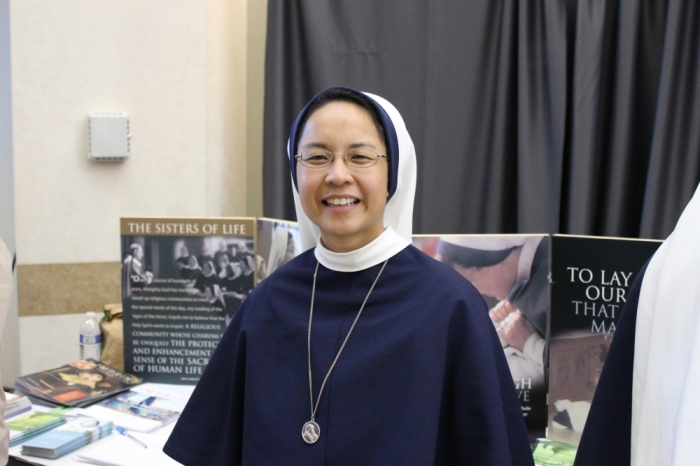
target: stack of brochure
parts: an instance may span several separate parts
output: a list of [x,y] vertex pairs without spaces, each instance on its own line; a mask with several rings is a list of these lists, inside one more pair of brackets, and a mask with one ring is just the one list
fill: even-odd
[[181,464],[166,455],[162,449],[167,440],[170,429],[166,428],[149,434],[134,432],[133,434],[126,431],[124,435],[112,435],[87,449],[77,451],[72,459],[80,463],[85,463],[103,466],[130,466],[139,465],[150,466],[154,465],[163,466],[177,466]]
[[24,442],[66,422],[65,418],[61,413],[48,412],[33,412],[33,413],[21,416],[6,422],[9,429],[9,446],[11,447]]
[[548,466],[552,465],[567,466],[573,466],[577,450],[576,446],[546,439],[538,439],[533,454],[533,458],[536,466]]
[[28,397],[12,393],[5,393],[6,401],[5,407],[2,418],[6,420],[17,415],[25,412],[31,410],[31,402]]
[[71,407],[75,406],[80,407],[92,404],[141,384],[142,380],[136,376],[124,373],[92,359],[86,359],[73,362],[60,367],[20,377],[15,382],[15,388],[28,395],[51,403]]
[[68,422],[62,426],[44,433],[24,443],[21,448],[21,454],[51,459],[55,459],[65,454],[99,439],[111,434],[113,425],[112,421],[105,420],[101,420],[80,416],[75,419]]
[[131,431],[144,432],[150,432],[177,419],[185,407],[186,399],[155,388],[150,384],[146,384],[134,388],[80,411],[85,415],[113,420],[115,425]]

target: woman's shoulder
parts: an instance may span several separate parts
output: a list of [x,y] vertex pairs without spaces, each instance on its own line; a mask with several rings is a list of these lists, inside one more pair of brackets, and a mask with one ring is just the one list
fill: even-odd
[[483,300],[481,295],[470,282],[450,267],[429,256],[413,246],[410,245],[388,261],[393,266],[386,269],[392,274],[391,281],[395,286],[394,293],[400,288],[415,299],[426,300],[443,305],[460,302],[472,305],[482,306]]
[[315,266],[316,260],[313,254],[313,249],[302,253],[277,269],[272,273],[258,282],[250,294],[259,296],[268,294],[280,287],[288,287],[301,279],[310,279],[313,274],[313,267]]
[[435,331],[439,328],[460,328],[460,335],[484,332],[494,330],[488,314],[488,308],[482,296],[470,282],[450,267],[427,255],[413,246],[409,246],[389,261],[389,265],[394,261],[393,273],[386,293],[392,297],[391,302],[410,311],[421,322],[420,328],[426,331]]
[[316,262],[314,254],[314,250],[313,248],[299,254],[286,263],[279,267],[267,277],[259,283],[264,283],[269,277],[278,280],[291,274],[294,274],[306,269],[314,267]]
[[[453,297],[480,298],[480,295],[471,283],[450,267],[429,256],[413,246],[409,245],[389,260],[389,265],[383,274],[392,275],[391,282],[406,287],[416,287],[436,293],[441,292]],[[268,295],[282,288],[293,288],[295,284],[303,285],[312,280],[314,267],[317,261],[314,254],[314,250],[310,249],[297,256],[289,262],[280,267],[267,277],[258,283],[251,294],[257,296]]]
[[471,283],[451,267],[426,254],[411,244],[396,256],[398,264],[414,273],[420,273],[420,278],[427,283],[438,285],[443,284],[449,286],[456,286],[478,293]]
[[258,282],[243,301],[235,316],[240,320],[243,327],[252,321],[269,316],[269,311],[279,308],[281,304],[286,308],[300,296],[308,293],[311,288],[311,282],[315,265],[315,260],[313,250],[304,252],[276,270],[271,274]]

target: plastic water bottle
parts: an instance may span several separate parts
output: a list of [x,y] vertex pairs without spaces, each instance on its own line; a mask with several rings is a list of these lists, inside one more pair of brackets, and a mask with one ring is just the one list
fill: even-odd
[[92,359],[98,361],[100,360],[101,334],[100,328],[94,312],[86,312],[86,318],[82,323],[80,327],[80,359]]

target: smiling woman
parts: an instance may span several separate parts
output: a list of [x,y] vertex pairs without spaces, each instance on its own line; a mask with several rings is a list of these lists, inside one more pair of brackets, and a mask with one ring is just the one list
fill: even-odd
[[[319,227],[324,246],[335,252],[346,252],[358,249],[368,244],[384,231],[383,217],[388,195],[388,161],[379,159],[377,152],[384,154],[387,150],[369,112],[353,103],[336,101],[318,108],[308,119],[301,134],[299,147],[302,152],[301,162],[297,167],[297,179],[301,203],[304,211],[312,222]],[[318,164],[317,160],[328,161],[328,165],[319,167],[305,166],[305,158]],[[355,167],[351,165],[363,162],[366,166]]]
[[416,168],[414,148],[399,112],[383,98],[346,88],[331,88],[318,95],[302,110],[291,130],[288,153],[303,250],[307,251],[274,271],[247,297],[223,337],[165,447],[165,452],[184,464],[253,464],[428,465],[432,464],[533,465],[527,434],[512,379],[487,309],[478,292],[455,271],[420,252],[410,244]]

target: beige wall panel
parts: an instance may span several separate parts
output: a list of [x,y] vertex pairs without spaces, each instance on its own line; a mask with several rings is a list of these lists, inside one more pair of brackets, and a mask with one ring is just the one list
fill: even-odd
[[121,303],[121,262],[94,263],[19,265],[17,271],[18,282],[19,312],[20,317],[92,312],[101,314],[104,304]]

